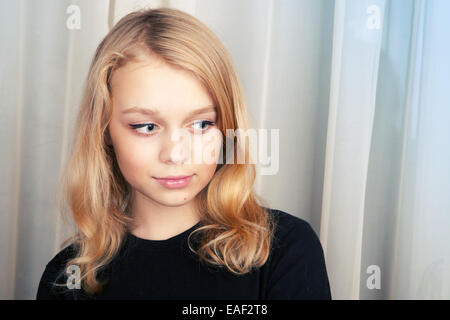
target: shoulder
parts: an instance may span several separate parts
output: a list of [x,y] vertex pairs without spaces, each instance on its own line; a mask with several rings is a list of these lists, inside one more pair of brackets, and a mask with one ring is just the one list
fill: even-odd
[[268,209],[272,217],[275,224],[274,243],[275,246],[283,246],[290,244],[299,245],[307,243],[309,244],[320,245],[319,239],[316,233],[309,223],[305,220],[286,212],[276,209]]
[[314,230],[308,222],[289,213],[276,209],[268,209],[271,215],[275,224],[275,228],[274,235],[270,252],[266,267],[268,274],[268,279],[266,297],[268,299],[330,299],[331,297],[328,278],[323,251],[319,238]]
[[47,263],[46,268],[47,269],[55,270],[64,269],[65,265],[70,259],[74,258],[77,253],[77,248],[74,244],[70,244],[60,251]]
[[40,280],[36,297],[36,299],[40,300],[45,299],[62,299],[62,297],[59,293],[61,292],[59,285],[64,285],[66,278],[66,264],[70,259],[74,258],[77,252],[77,247],[73,244],[67,246],[56,254],[46,265],[43,273]]

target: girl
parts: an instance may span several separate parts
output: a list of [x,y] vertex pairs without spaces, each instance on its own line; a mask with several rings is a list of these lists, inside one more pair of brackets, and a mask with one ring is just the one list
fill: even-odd
[[[98,46],[89,71],[77,122],[74,149],[65,171],[62,202],[67,204],[78,231],[61,246],[68,245],[47,264],[38,288],[37,299],[330,299],[331,295],[322,248],[316,235],[308,223],[288,213],[269,208],[252,190],[255,177],[255,165],[229,163],[228,147],[222,142],[227,129],[249,129],[248,115],[241,88],[230,57],[218,38],[203,24],[190,15],[174,9],[160,8],[132,12],[120,20]],[[246,161],[250,153],[237,142],[229,153],[244,152]],[[173,137],[182,135],[181,143]],[[221,154],[228,160],[221,161]]]

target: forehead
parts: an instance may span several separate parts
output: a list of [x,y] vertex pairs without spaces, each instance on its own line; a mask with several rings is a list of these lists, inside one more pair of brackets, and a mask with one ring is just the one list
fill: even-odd
[[200,80],[195,77],[192,73],[186,70],[170,65],[160,58],[154,55],[138,53],[135,59],[130,61],[113,73],[111,80],[112,99],[115,111],[121,111],[136,106],[145,108],[148,107],[161,113],[170,115],[182,113],[187,113],[198,108],[214,104],[207,90]]

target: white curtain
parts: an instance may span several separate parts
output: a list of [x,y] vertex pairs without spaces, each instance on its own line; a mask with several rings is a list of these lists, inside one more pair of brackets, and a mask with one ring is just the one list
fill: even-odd
[[[450,126],[450,104],[448,75],[450,71],[450,23],[446,15],[450,9],[450,2],[444,0],[376,1],[347,0],[336,2],[335,10],[331,85],[320,237],[326,254],[334,297],[348,299],[450,299],[450,238],[448,232],[450,225]],[[373,288],[372,274],[379,270],[380,288]],[[374,28],[377,11],[382,22],[381,28]]]
[[[56,204],[60,171],[68,156],[77,109],[87,71],[95,48],[111,26],[127,13],[137,8],[167,6],[184,10],[207,24],[222,40],[230,52],[243,85],[254,128],[279,129],[279,169],[276,175],[258,175],[255,188],[274,207],[291,213],[308,221],[320,237],[324,249],[333,299],[387,299],[450,298],[450,253],[448,232],[450,225],[450,130],[449,89],[450,23],[446,16],[450,9],[448,0],[233,0],[133,1],[129,0],[61,1],[6,0],[0,2],[0,147],[0,299],[33,299],[45,265],[60,249],[61,242],[71,231],[64,228],[58,216]],[[379,278],[380,284],[373,288],[374,276]],[[78,14],[80,24],[74,23]]]

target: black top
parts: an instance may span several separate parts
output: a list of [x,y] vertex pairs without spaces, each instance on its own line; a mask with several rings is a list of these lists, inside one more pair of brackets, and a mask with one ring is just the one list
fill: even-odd
[[[88,295],[81,289],[68,289],[67,285],[59,287],[51,286],[50,281],[66,284],[69,274],[64,272],[65,261],[76,253],[72,244],[59,252],[47,265],[41,278],[36,299],[178,299],[182,300],[203,299],[209,300],[214,299],[331,299],[331,295],[322,247],[316,234],[308,222],[280,210],[270,209],[270,213],[275,216],[277,223],[274,240],[268,260],[263,266],[243,275],[235,275],[223,268],[213,267],[202,262],[198,258],[188,247],[187,238],[190,233],[200,226],[200,222],[187,230],[171,238],[164,240],[151,240],[139,238],[129,232],[119,253],[108,266],[101,271],[98,278],[109,280],[103,292],[95,296]],[[57,279],[58,274],[63,274],[61,278]]]

